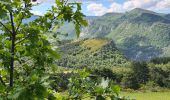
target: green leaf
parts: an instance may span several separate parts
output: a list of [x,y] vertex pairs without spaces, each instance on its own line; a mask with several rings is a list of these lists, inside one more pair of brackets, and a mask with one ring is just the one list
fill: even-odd
[[118,85],[115,85],[111,86],[112,91],[118,95],[120,93],[120,89],[121,89]]
[[55,58],[58,59],[60,58],[60,56],[57,52],[52,50],[53,49],[50,49],[48,50],[50,55]]
[[99,94],[103,94],[105,90],[101,87],[96,87],[95,90],[96,93]]
[[89,76],[91,74],[85,70],[87,69],[83,69],[83,70],[79,72],[81,78],[85,78]]
[[32,81],[37,81],[38,80],[38,76],[35,74],[33,74],[31,78]]

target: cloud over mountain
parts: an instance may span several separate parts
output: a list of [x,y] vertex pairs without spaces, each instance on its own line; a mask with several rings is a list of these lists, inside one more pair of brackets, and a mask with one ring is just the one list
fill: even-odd
[[102,3],[98,3],[94,2],[88,5],[87,8],[88,11],[91,12],[96,15],[99,16],[109,12],[123,12],[131,10],[135,8],[142,8],[150,10],[157,11],[168,12],[169,9],[170,11],[170,0],[127,0],[122,3],[118,3],[113,0],[112,0],[110,6],[105,7]]

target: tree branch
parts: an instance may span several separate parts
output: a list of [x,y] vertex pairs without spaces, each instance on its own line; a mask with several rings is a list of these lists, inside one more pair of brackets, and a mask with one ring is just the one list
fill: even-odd
[[9,83],[10,87],[13,87],[14,77],[14,63],[15,59],[14,61],[15,51],[15,43],[16,35],[14,23],[13,16],[13,12],[12,11],[8,11],[10,12],[10,17],[12,30],[11,41],[12,42],[11,47],[11,53],[12,57],[11,55],[10,68],[10,85]]
[[0,23],[8,32],[12,34],[12,30],[11,32],[10,29],[8,29],[0,20]]
[[29,37],[29,33],[26,37],[19,41],[14,44],[18,44],[25,40]]

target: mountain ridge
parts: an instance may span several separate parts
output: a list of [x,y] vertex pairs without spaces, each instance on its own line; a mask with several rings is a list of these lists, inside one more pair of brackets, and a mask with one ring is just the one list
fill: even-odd
[[137,8],[125,13],[108,13],[102,16],[94,18],[95,19],[89,20],[87,19],[89,23],[89,27],[82,28],[82,31],[83,35],[79,38],[107,38],[113,40],[118,48],[119,49],[125,54],[127,58],[135,60],[148,60],[155,57],[162,56],[170,56],[170,52],[168,48],[170,44],[170,18],[168,18],[169,14],[164,14],[138,8]]
[[[89,24],[90,25],[86,27],[82,27],[82,30],[80,36],[80,40],[83,39],[87,38],[91,39],[94,38],[107,38],[114,41],[118,49],[123,52],[124,55],[128,58],[134,60],[148,60],[155,57],[164,56],[170,56],[170,48],[169,50],[170,44],[170,14],[157,13],[155,12],[139,8],[137,8],[130,11],[123,13],[106,13],[105,15],[101,16],[87,16],[86,18]],[[65,34],[69,33],[67,37],[63,36],[61,36],[61,40],[65,39],[68,40],[72,40],[76,39],[76,37],[73,23],[65,23],[58,31],[64,34]]]

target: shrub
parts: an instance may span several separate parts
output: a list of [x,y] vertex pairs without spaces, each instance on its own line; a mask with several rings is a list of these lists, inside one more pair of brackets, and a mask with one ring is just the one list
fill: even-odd
[[122,73],[118,73],[114,72],[109,68],[101,68],[97,69],[93,69],[92,74],[95,75],[102,77],[106,78],[105,79],[109,78],[107,79],[113,80],[117,83],[120,83],[122,79],[123,75]]
[[90,73],[85,70],[81,71],[78,71],[78,75],[77,76],[73,76],[70,80],[69,85],[69,94],[68,98],[72,100],[77,100],[86,99],[90,98],[88,99],[102,100],[106,100],[106,98],[112,100],[129,100],[124,97],[122,98],[119,96],[120,88],[119,86],[113,84],[113,82],[107,79],[102,78],[102,81],[99,76],[98,78],[100,79],[95,80],[91,79],[90,74]]
[[148,90],[153,92],[157,92],[161,90],[161,87],[158,87],[160,86],[153,81],[150,81],[148,82],[140,88],[140,91],[147,91]]
[[74,75],[76,74],[73,73],[58,73],[54,75],[51,75],[50,80],[51,78],[51,84],[50,84],[53,89],[55,89],[55,91],[60,92],[62,92],[68,89],[69,79]]

